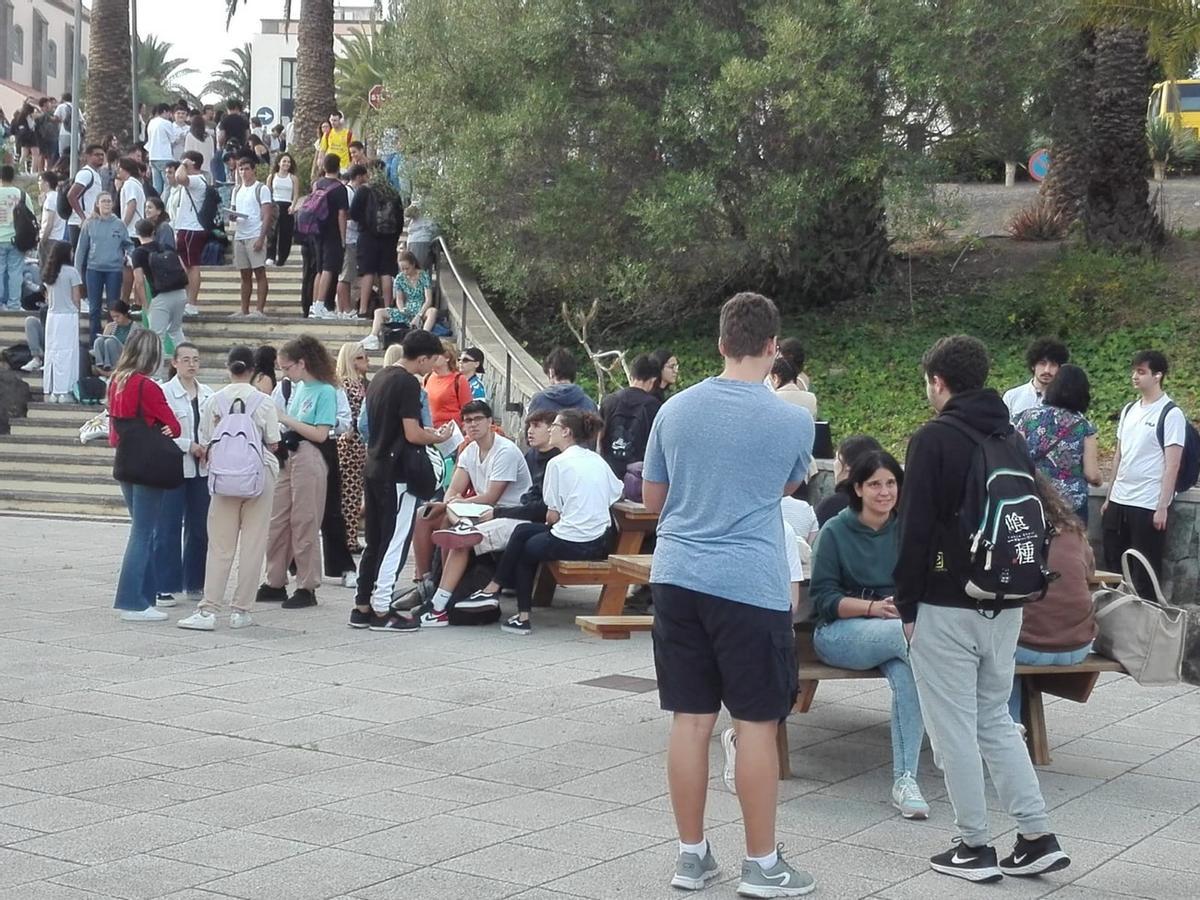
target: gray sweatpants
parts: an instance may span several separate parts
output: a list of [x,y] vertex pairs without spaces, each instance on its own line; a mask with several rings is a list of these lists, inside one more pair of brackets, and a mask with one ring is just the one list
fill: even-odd
[[185,340],[182,325],[187,298],[186,290],[181,290],[167,292],[154,296],[150,302],[148,327],[161,339],[168,334],[176,345]]
[[991,844],[982,764],[985,759],[1002,806],[1016,820],[1020,834],[1038,834],[1050,831],[1045,804],[1031,759],[1008,710],[1015,665],[1014,655],[1022,621],[1021,609],[1004,610],[990,620],[974,610],[920,604],[909,654],[925,723],[933,748],[935,762],[943,771],[959,834],[969,847]]

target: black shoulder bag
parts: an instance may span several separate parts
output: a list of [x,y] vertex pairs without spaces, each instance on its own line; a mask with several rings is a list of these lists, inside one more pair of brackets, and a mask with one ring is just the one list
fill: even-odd
[[139,384],[136,413],[132,418],[112,417],[111,421],[118,437],[113,467],[113,478],[122,482],[169,490],[182,486],[184,482],[182,459],[184,453],[173,440],[156,427],[149,425],[142,416],[142,380]]

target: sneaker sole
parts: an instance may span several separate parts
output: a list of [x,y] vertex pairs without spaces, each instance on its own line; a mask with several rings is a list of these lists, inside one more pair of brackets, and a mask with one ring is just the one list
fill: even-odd
[[940,865],[932,862],[931,867],[935,872],[961,878],[976,883],[985,883],[997,881],[1003,879],[1003,874],[998,867],[974,868],[966,868]]
[[502,630],[507,633],[523,636],[530,636],[532,632],[528,630],[511,628],[507,626],[502,626]]
[[450,623],[447,621],[428,621],[422,620],[421,624],[421,628],[436,628],[447,627]]
[[177,623],[178,627],[185,630],[206,631],[215,631],[215,625],[188,625],[181,623]]
[[900,803],[892,802],[893,807],[899,811],[903,818],[911,820],[924,820],[929,818],[929,810],[919,811],[905,810]]
[[672,887],[687,890],[701,890],[705,888],[708,882],[718,877],[720,869],[718,868],[706,873],[699,878],[693,878],[677,874],[673,877],[670,883]]
[[1069,866],[1071,861],[1068,855],[1061,850],[1049,853],[1035,860],[1024,866],[1014,867],[1008,867],[1001,865],[1000,870],[1004,875],[1019,877],[1033,876],[1058,871]]
[[800,887],[790,887],[774,885],[751,885],[743,882],[739,884],[736,892],[738,896],[758,898],[776,898],[800,896],[812,893],[816,887],[815,883]]
[[369,629],[370,625],[367,623],[355,623],[351,622],[347,623],[349,627],[358,630]]

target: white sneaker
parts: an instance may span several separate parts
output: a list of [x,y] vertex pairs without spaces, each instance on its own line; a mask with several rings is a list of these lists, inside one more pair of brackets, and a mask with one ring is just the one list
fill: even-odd
[[172,594],[157,594],[155,601],[156,607],[163,608],[169,608],[177,606],[177,602]]
[[120,612],[119,618],[123,621],[134,622],[167,621],[169,618],[168,614],[154,607],[150,607],[144,610],[136,611],[124,610]]
[[240,319],[246,317],[246,315],[239,311],[235,311],[229,314],[228,318],[233,319]]
[[184,314],[187,316],[195,316],[200,314],[200,310],[193,304],[186,304],[184,310]]
[[266,313],[258,310],[253,310],[245,317],[252,319],[263,319],[267,318]]
[[929,817],[930,808],[923,796],[916,781],[910,773],[906,772],[895,780],[892,791],[892,805],[901,812],[903,817],[907,819],[925,819]]
[[379,339],[375,334],[370,334],[359,342],[363,349],[370,351],[376,351],[380,349],[380,344]]
[[177,626],[184,629],[203,631],[214,631],[216,618],[214,614],[198,611],[192,615],[182,619],[177,622]]
[[724,752],[723,780],[726,787],[730,792],[736,794],[735,768],[736,764],[736,734],[732,727],[722,731],[721,741]]
[[341,583],[343,587],[350,588],[356,588],[358,584],[357,573],[353,569],[344,573],[341,578]]
[[55,395],[56,399],[55,402],[62,404],[68,404],[73,401],[73,397],[69,394],[63,393]]
[[43,363],[41,359],[37,357],[33,357],[29,362],[20,367],[23,372],[29,372],[40,371],[43,367]]
[[229,624],[232,629],[239,629],[255,625],[251,615],[248,613],[237,611],[233,611],[230,616],[230,620]]
[[332,319],[337,317],[335,313],[327,308],[323,303],[314,303],[310,310],[309,318],[316,319]]
[[274,259],[269,258],[266,261],[265,265],[269,267],[274,267],[278,265]]

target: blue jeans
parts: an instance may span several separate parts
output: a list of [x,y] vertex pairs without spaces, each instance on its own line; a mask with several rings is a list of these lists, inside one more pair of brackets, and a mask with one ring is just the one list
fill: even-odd
[[185,478],[182,486],[164,493],[154,544],[154,556],[156,564],[156,594],[173,594],[179,592],[203,592],[207,551],[207,521],[210,499],[207,477]]
[[155,605],[154,572],[152,553],[155,533],[165,492],[164,489],[119,482],[131,520],[131,526],[119,576],[114,607],[120,610],[140,611]]
[[[87,268],[84,277],[90,311],[89,315],[90,325],[90,338],[93,342],[103,329],[103,318],[102,311],[107,309],[120,298],[122,283],[122,271],[99,271]],[[102,296],[104,301],[102,307],[101,302]]]
[[154,188],[161,194],[165,196],[164,186],[165,182],[165,169],[171,160],[151,160],[150,165],[152,173],[152,180]]
[[[1017,665],[1060,666],[1068,666],[1080,663],[1092,652],[1092,642],[1075,650],[1058,652],[1040,651],[1026,648],[1018,645],[1015,652],[1015,661]],[[1021,687],[1022,676],[1015,676],[1009,703],[1009,711],[1014,722],[1020,723],[1022,719],[1023,705]]]
[[0,242],[0,308],[20,309],[24,255],[10,242]]
[[915,682],[908,656],[908,647],[900,619],[848,618],[817,626],[813,636],[814,648],[819,658],[828,665],[857,670],[879,667],[889,682],[892,692],[891,732],[893,755],[893,777],[897,778],[907,773],[916,776],[924,733],[924,726]]

